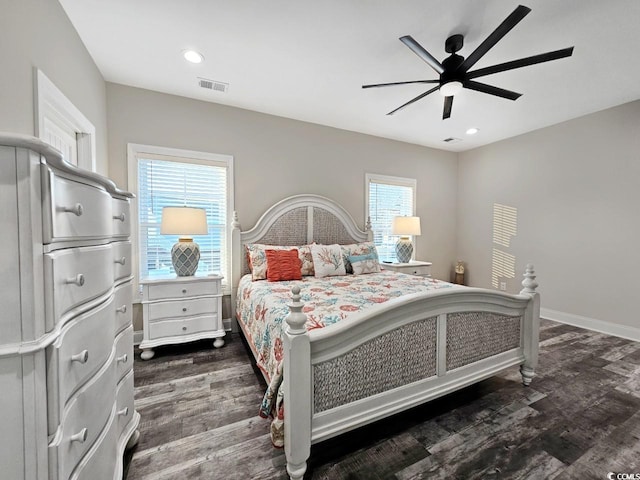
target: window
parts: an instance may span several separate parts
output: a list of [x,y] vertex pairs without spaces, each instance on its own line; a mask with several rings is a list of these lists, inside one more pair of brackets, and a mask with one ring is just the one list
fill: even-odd
[[395,247],[398,236],[391,233],[393,216],[415,216],[416,180],[407,178],[370,174],[366,174],[366,196],[367,210],[366,215],[370,218],[375,241],[380,260],[396,262]]
[[133,216],[137,220],[134,229],[134,253],[137,257],[137,279],[165,275],[174,273],[171,258],[171,248],[177,240],[177,235],[160,235],[160,229],[163,206],[192,206],[206,209],[208,234],[195,236],[194,240],[200,247],[201,256],[197,273],[220,273],[228,281],[230,270],[230,238],[228,226],[233,209],[233,158],[229,156],[142,145],[128,144],[129,172],[129,188],[137,195],[134,202]]

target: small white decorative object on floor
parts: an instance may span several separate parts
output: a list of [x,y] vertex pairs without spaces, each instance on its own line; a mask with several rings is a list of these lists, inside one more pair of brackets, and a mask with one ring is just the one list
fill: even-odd
[[412,261],[405,263],[380,263],[382,269],[394,271],[407,274],[425,277],[431,277],[431,269],[432,263],[423,261]]
[[121,479],[123,474],[123,451],[138,441],[140,416],[134,409],[131,252],[130,193],[118,189],[109,179],[64,162],[59,151],[33,137],[0,133],[0,201],[2,205],[0,237],[3,253],[0,262],[6,280],[0,290],[0,301],[3,311],[0,317],[0,460],[0,477],[13,480]]
[[185,207],[164,207],[162,213],[161,234],[166,235],[180,235],[178,242],[172,247],[171,254],[172,261],[175,271],[178,276],[190,276],[194,275],[197,269],[200,257],[200,252],[198,244],[193,241],[192,235],[206,235],[208,231],[206,217],[206,211],[201,208]]
[[398,216],[393,218],[392,233],[395,235],[401,235],[396,244],[396,256],[399,263],[407,263],[411,260],[413,253],[413,247],[412,242],[409,236],[414,236],[421,235],[420,221],[419,217]]
[[154,348],[161,345],[184,343],[204,339],[215,339],[213,346],[219,348],[223,346],[225,333],[222,320],[222,289],[221,284],[222,276],[216,275],[203,276],[148,278],[140,282],[143,288],[143,318],[144,336],[140,346],[143,351],[140,357],[144,360],[149,360],[155,355]]

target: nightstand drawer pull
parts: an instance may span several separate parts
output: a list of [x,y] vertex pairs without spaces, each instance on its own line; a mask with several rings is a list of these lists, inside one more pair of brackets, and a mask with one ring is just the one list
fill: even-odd
[[187,312],[187,307],[183,307],[182,310],[183,312]]
[[127,363],[128,359],[128,355],[126,354],[123,355],[117,358],[117,362],[120,363]]
[[70,436],[70,441],[72,442],[76,442],[83,443],[86,441],[87,437],[87,432],[88,434],[87,428],[83,428],[81,431],[75,434]]
[[182,293],[185,294],[187,293],[187,289],[182,289]]
[[83,274],[79,274],[74,277],[68,278],[65,282],[65,283],[70,284],[74,284],[80,287],[82,287],[83,286],[85,282],[85,278]]
[[79,362],[80,364],[84,364],[88,361],[89,357],[89,351],[85,349],[79,353],[71,356],[71,361],[74,362]]
[[113,216],[114,221],[115,220],[118,220],[122,222],[124,222],[126,217],[124,213],[119,214],[121,215]]
[[186,331],[187,329],[186,325],[185,327],[184,325],[182,328],[183,331]]
[[126,407],[121,410],[120,410],[116,413],[120,416],[128,416],[129,411],[128,407]]
[[127,312],[127,307],[126,305],[122,305],[121,307],[116,308],[116,312],[118,313],[122,313],[123,314]]
[[78,217],[83,215],[83,207],[81,203],[77,203],[72,207],[62,207],[62,211],[70,213],[72,213]]
[[115,259],[114,262],[115,263],[119,264],[124,266],[126,263],[126,256],[125,258],[124,256],[119,259]]

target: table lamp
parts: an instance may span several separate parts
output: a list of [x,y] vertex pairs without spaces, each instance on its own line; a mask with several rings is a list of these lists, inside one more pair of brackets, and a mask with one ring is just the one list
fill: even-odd
[[193,240],[192,235],[204,235],[208,233],[206,218],[206,212],[203,208],[185,207],[164,207],[162,211],[161,234],[166,235],[179,235],[179,241],[172,246],[171,254],[172,262],[177,276],[190,276],[194,275],[197,269],[200,256],[199,246]]
[[412,242],[409,236],[421,235],[420,217],[398,216],[393,218],[392,230],[392,234],[396,235],[400,235],[395,247],[397,260],[400,263],[409,263],[413,253],[413,247]]

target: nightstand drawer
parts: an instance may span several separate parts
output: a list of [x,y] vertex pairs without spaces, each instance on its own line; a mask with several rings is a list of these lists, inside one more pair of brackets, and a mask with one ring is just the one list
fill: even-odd
[[176,317],[190,317],[196,315],[201,315],[217,313],[217,300],[211,297],[197,298],[173,301],[161,302],[149,304],[149,321],[152,322],[161,319]]
[[185,336],[201,332],[213,331],[217,329],[217,314],[181,320],[167,320],[149,323],[149,333],[150,339],[156,339],[165,337],[180,336]]
[[201,295],[219,294],[219,282],[200,281],[200,282],[195,281],[193,282],[183,282],[161,283],[148,285],[148,300],[154,300],[187,297],[191,297]]
[[430,266],[415,266],[417,267],[412,267],[408,269],[405,269],[401,270],[403,274],[404,273],[421,276],[430,276],[431,268]]

